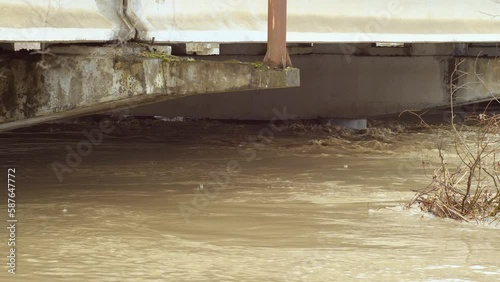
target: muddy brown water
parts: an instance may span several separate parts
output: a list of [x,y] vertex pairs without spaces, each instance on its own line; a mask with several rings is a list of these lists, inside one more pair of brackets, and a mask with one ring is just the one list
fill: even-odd
[[[97,129],[96,124],[45,125],[39,128],[0,134],[3,184],[8,167],[16,167],[17,226],[16,231],[16,276],[7,273],[7,229],[0,231],[3,266],[0,281],[364,281],[500,281],[500,226],[493,224],[470,224],[435,218],[413,209],[407,210],[401,206],[415,194],[411,190],[427,187],[433,166],[437,164],[437,141],[450,144],[451,138],[424,130],[401,130],[402,126],[374,128],[367,135],[323,127],[304,129],[298,126],[279,132],[265,124],[242,125],[201,122],[179,123],[135,125],[115,130],[89,149],[81,148],[81,161],[67,162],[67,145],[77,151],[79,142],[87,140],[82,130]],[[6,184],[0,198],[5,206],[1,216],[7,227]],[[56,162],[67,167],[59,179],[52,166]]]

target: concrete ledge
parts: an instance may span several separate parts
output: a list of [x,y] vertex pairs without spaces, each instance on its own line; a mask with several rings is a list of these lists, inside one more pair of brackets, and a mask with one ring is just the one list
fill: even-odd
[[126,108],[130,108],[154,102],[197,94],[231,92],[249,90],[294,87],[299,86],[299,70],[291,68],[283,70],[278,70],[263,68],[261,64],[243,63],[236,61],[217,62],[211,61],[199,61],[146,51],[134,55],[109,47],[106,52],[101,51],[89,53],[85,50],[85,56],[68,50],[48,55],[30,55],[26,52],[14,53],[5,53],[0,55],[0,113],[0,131],[76,116]]
[[[194,118],[231,119],[240,120],[268,120],[274,117],[273,108],[282,109],[286,107],[287,111],[298,119],[315,119],[319,117],[355,119],[361,119],[399,113],[406,110],[418,111],[426,109],[450,107],[450,78],[456,65],[463,61],[459,67],[460,79],[454,79],[454,87],[461,87],[454,95],[454,105],[461,105],[500,98],[500,59],[469,57],[437,56],[363,56],[319,55],[292,55],[293,64],[301,70],[301,88],[246,92],[235,95],[229,93],[194,96],[168,101],[131,110],[132,115],[188,116]],[[243,60],[253,61],[261,57],[247,56],[238,56]],[[232,57],[220,56],[216,59],[226,60]]]

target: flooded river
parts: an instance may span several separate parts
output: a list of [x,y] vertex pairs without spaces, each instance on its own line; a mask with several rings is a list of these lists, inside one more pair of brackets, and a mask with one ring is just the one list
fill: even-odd
[[[359,281],[500,281],[500,225],[477,225],[434,218],[415,209],[406,210],[401,207],[414,195],[412,190],[425,188],[430,182],[432,171],[438,160],[437,141],[451,145],[451,139],[418,127],[380,126],[363,133],[345,131],[326,126],[289,125],[286,129],[262,124],[227,124],[212,122],[181,122],[137,124],[123,129],[118,125],[99,136],[99,124],[46,125],[36,128],[0,134],[0,151],[3,183],[8,167],[16,169],[16,275],[8,274],[7,241],[9,235],[4,227],[0,233],[3,265],[0,281]],[[6,204],[7,184],[0,198]],[[2,217],[6,226],[7,209],[6,205]]]

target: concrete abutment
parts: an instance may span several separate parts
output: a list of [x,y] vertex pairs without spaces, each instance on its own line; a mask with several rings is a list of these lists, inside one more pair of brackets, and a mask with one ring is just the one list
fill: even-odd
[[233,60],[220,62],[200,60],[172,56],[167,53],[151,51],[149,47],[141,45],[118,47],[54,46],[47,52],[39,52],[35,54],[26,52],[5,52],[0,54],[0,130],[12,129],[49,121],[126,108],[127,109],[150,103],[193,95],[202,94],[291,87],[298,87],[300,83],[299,70],[294,68],[280,69],[271,69]]
[[[332,118],[359,119],[400,113],[406,110],[418,110],[449,107],[450,103],[451,88],[450,79],[456,66],[461,77],[453,82],[453,87],[461,88],[454,92],[453,101],[454,105],[461,105],[490,100],[500,96],[500,59],[488,57],[420,56],[374,56],[330,54],[309,54],[292,56],[293,65],[301,70],[301,88],[243,92],[236,95],[232,93],[221,93],[198,96],[192,96],[136,108],[130,113],[140,115],[179,116],[198,118],[248,120],[270,120],[273,116],[273,109],[287,108],[288,112],[300,119]],[[237,56],[236,58],[246,61],[256,61],[259,56]],[[230,56],[218,56],[210,59],[227,60],[236,57]]]

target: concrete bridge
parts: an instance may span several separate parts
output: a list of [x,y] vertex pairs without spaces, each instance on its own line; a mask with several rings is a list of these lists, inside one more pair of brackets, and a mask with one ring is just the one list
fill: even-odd
[[334,117],[341,118],[362,118],[399,112],[447,106],[452,102],[458,105],[494,99],[500,96],[500,48],[500,1],[494,0],[353,0],[349,1],[331,0],[233,0],[198,1],[193,0],[60,0],[0,0],[0,131],[56,119],[126,108],[137,114],[227,119],[272,119],[273,109],[285,107],[298,118]]

